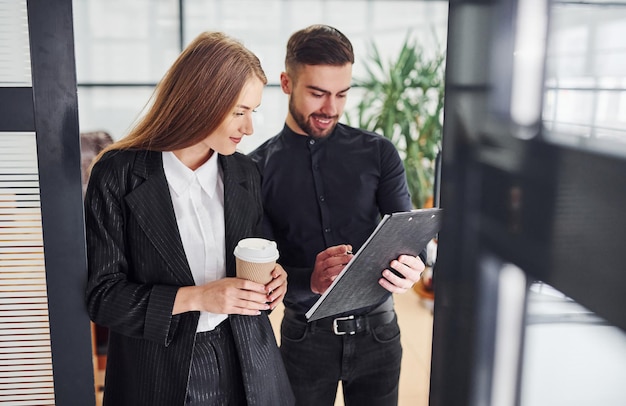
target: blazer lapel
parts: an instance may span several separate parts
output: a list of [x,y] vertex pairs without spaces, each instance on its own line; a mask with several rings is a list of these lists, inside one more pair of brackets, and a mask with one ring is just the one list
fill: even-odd
[[[248,405],[255,406],[274,405],[278,406],[295,404],[294,399],[271,325],[266,315],[256,316],[248,316],[230,315],[230,321],[243,374],[243,380]],[[255,205],[255,199],[252,182],[254,177],[245,171],[234,156],[220,156],[220,163],[223,171],[227,261],[227,275],[235,276],[235,261],[232,253],[240,238],[250,237],[255,230],[251,223],[255,221],[252,213],[261,208]],[[269,386],[268,379],[273,383]]]
[[224,200],[226,240],[226,260],[227,276],[236,276],[235,258],[232,254],[237,243],[241,239],[250,236],[245,234],[247,230],[246,226],[242,221],[241,213],[246,210],[251,210],[246,206],[250,198],[250,194],[248,190],[248,180],[244,173],[236,162],[228,157],[219,155],[221,167],[223,171],[224,191]]
[[173,272],[175,276],[182,285],[195,285],[194,280],[182,244],[166,178],[163,169],[161,152],[146,151],[138,153],[133,169],[133,174],[145,180],[127,195],[125,199],[130,209],[134,214],[141,228]]

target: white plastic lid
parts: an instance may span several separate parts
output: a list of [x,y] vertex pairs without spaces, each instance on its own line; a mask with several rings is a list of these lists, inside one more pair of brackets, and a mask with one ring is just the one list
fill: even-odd
[[240,240],[234,251],[234,255],[240,259],[248,262],[261,263],[274,261],[278,259],[279,255],[276,243],[273,241],[260,238],[248,238]]

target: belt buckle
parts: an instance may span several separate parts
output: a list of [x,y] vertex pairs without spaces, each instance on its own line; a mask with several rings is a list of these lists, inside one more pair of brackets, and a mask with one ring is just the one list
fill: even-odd
[[[351,316],[339,317],[334,319],[333,322],[333,331],[335,335],[344,335],[349,333],[345,331],[339,331],[338,328],[338,322],[340,321],[351,320],[355,318],[354,315],[349,315]],[[352,335],[356,333],[356,331],[353,331],[348,334]]]

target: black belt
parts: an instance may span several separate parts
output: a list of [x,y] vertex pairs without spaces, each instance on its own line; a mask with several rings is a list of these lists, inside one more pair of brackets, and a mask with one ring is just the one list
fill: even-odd
[[366,332],[379,326],[387,324],[394,320],[395,316],[395,311],[390,310],[374,314],[370,313],[363,315],[353,315],[334,317],[328,317],[310,322],[307,322],[304,315],[297,313],[290,309],[285,308],[285,318],[307,323],[313,329],[334,333],[336,335],[353,335],[357,333]]

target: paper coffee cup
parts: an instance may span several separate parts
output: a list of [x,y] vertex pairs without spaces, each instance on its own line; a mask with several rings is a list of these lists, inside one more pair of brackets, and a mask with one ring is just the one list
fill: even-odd
[[260,238],[247,238],[241,240],[235,248],[234,253],[236,260],[236,269],[237,277],[254,281],[263,284],[269,283],[272,279],[271,273],[275,267],[276,261],[279,257],[276,242]]

